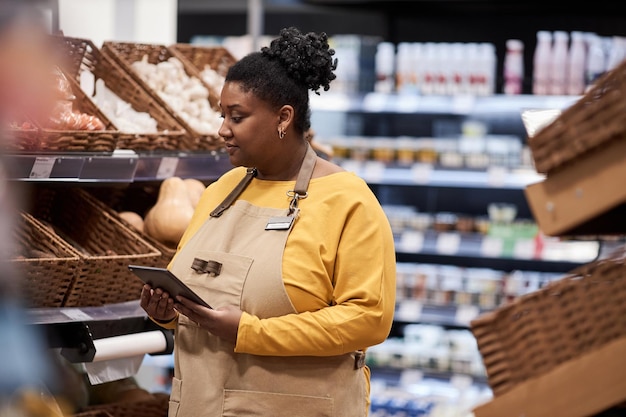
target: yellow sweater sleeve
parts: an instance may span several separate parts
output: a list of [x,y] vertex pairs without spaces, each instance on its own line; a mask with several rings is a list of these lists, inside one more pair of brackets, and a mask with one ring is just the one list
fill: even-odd
[[[293,356],[302,355],[330,356],[366,348],[384,341],[390,330],[395,309],[396,273],[394,242],[388,220],[378,201],[365,182],[352,173],[343,172],[311,180],[308,197],[300,202],[300,214],[287,240],[283,260],[283,279],[287,293],[298,313],[279,317],[261,319],[244,312],[239,325],[238,337],[235,351],[260,355]],[[245,173],[237,169],[222,178],[223,184],[213,183],[205,192],[190,226],[180,243],[181,247],[205,220],[209,213],[223,198]],[[239,197],[259,206],[276,207],[287,207],[286,190],[293,188],[293,182],[260,181],[255,179]]]

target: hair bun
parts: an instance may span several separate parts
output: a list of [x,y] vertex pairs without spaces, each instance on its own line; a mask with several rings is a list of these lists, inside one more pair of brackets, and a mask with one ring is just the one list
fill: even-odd
[[304,84],[307,88],[316,92],[322,87],[326,92],[330,87],[329,83],[337,77],[333,72],[337,66],[337,59],[331,58],[336,52],[329,47],[327,33],[317,33],[311,32],[304,34],[294,27],[281,29],[279,37],[271,41],[270,46],[261,48],[262,54],[281,63],[291,78],[300,83]]

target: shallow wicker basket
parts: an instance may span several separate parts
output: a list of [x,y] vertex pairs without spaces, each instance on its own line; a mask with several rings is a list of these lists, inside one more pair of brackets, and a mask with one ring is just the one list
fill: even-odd
[[144,265],[150,266],[161,267],[165,268],[170,262],[176,252],[176,248],[167,245],[150,236],[144,232],[139,230],[134,226],[122,218],[119,213],[114,207],[118,201],[116,201],[116,193],[106,189],[106,193],[102,193],[101,190],[96,188],[97,189],[90,190],[89,194],[93,197],[93,203],[99,205],[102,210],[107,212],[118,220],[135,233],[139,235],[158,250],[161,254],[160,258],[153,260],[153,263],[144,263]]
[[105,126],[105,130],[90,131],[92,130],[62,130],[47,128],[45,124],[37,120],[33,120],[33,122],[39,130],[39,142],[36,151],[41,152],[52,152],[56,153],[73,152],[83,152],[112,153],[116,148],[120,133],[117,128],[100,110],[93,102],[82,90],[77,82],[69,77],[67,77],[74,96],[72,104],[72,110],[94,116],[101,120]]
[[147,113],[157,122],[158,133],[147,133],[133,134],[121,132],[117,144],[118,149],[131,149],[137,151],[161,151],[192,150],[191,134],[185,130],[169,112],[158,104],[144,88],[140,85],[123,69],[109,57],[102,53],[90,40],[86,39],[63,36],[51,36],[51,38],[63,53],[60,59],[65,72],[79,83],[82,71],[87,71],[93,74],[94,78],[103,80],[107,88],[132,107],[135,111]]
[[102,209],[86,191],[75,188],[39,188],[34,193],[33,216],[48,225],[63,239],[71,244],[78,252],[82,259],[80,273],[68,292],[63,306],[96,306],[139,299],[143,283],[128,270],[128,264],[153,264],[160,258],[161,254],[157,249],[108,212]]
[[553,122],[540,130],[534,135],[528,138],[528,144],[534,160],[536,171],[547,174],[566,165],[592,151],[599,146],[613,140],[626,140],[626,59],[621,64],[603,75],[584,96],[571,106],[563,111]]
[[167,417],[168,412],[169,396],[163,393],[156,393],[153,400],[145,400],[129,402],[121,402],[89,406],[76,415],[72,417],[102,417],[106,416],[115,417]]
[[[166,61],[174,57],[172,53],[165,45],[145,44],[126,42],[119,42],[107,41],[103,43],[101,50],[105,55],[110,57],[134,79],[145,91],[149,92],[153,100],[170,113],[186,131],[190,132],[193,139],[192,150],[196,151],[217,150],[223,146],[223,140],[216,134],[204,134],[199,132],[192,128],[186,120],[161,98],[159,94],[151,88],[141,76],[133,69],[132,64],[146,57],[149,63],[156,64]],[[198,78],[203,85],[211,92],[210,87],[205,84],[201,79],[196,69],[185,62],[181,61],[188,76]],[[210,106],[217,111],[218,105],[218,97],[214,94],[209,94],[209,100]]]
[[626,246],[604,259],[587,264],[573,271],[559,280],[551,282],[541,289],[520,297],[508,304],[478,318],[471,323],[471,330],[476,338],[485,366],[489,383],[496,397],[523,382],[546,373],[563,363],[579,357],[626,335]]
[[81,264],[81,258],[79,254],[71,245],[60,238],[29,214],[20,212],[14,230],[14,256],[8,261],[15,272],[28,307],[58,307],[62,306],[69,290],[79,275]]

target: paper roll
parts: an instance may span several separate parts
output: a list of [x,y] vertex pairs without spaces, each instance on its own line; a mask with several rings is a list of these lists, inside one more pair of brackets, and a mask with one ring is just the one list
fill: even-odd
[[165,351],[167,347],[167,341],[163,332],[156,330],[154,331],[143,332],[93,340],[95,348],[95,354],[93,362],[124,358],[144,354],[156,353]]

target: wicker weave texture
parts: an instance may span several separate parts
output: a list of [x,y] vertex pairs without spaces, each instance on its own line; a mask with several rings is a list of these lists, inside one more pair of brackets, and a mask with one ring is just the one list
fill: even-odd
[[158,133],[150,133],[130,134],[122,132],[118,140],[117,147],[121,149],[132,149],[138,151],[165,151],[188,150],[192,149],[191,140],[191,135],[170,113],[151,97],[150,93],[140,85],[122,68],[109,57],[103,53],[88,39],[63,36],[51,36],[62,52],[65,59],[61,59],[64,65],[64,71],[76,81],[80,82],[81,72],[87,71],[93,74],[94,78],[103,80],[108,89],[124,101],[131,105],[135,111],[147,113],[157,122]]
[[165,394],[154,394],[154,400],[147,400],[128,402],[122,402],[98,405],[89,406],[78,414],[76,414],[72,417],[102,417],[106,416],[115,417],[167,417],[168,411],[169,396]]
[[[174,56],[183,62],[187,61],[189,65],[194,67],[198,72],[198,76],[202,78],[203,71],[208,67],[214,71],[222,77],[225,77],[228,70],[237,60],[226,48],[218,46],[208,46],[178,43],[169,46],[168,48]],[[218,98],[221,93],[221,88],[214,88],[214,86],[207,83],[213,94]]]
[[621,64],[603,75],[585,95],[570,107],[564,110],[556,120],[539,131],[533,136],[528,138],[528,144],[534,160],[536,171],[549,174],[553,171],[566,165],[592,151],[599,146],[612,140],[626,140],[626,59]]
[[51,226],[60,237],[71,244],[80,253],[82,261],[79,275],[69,291],[63,306],[96,306],[139,299],[142,283],[128,269],[128,264],[153,264],[162,256],[158,250],[94,202],[93,198],[84,190],[72,188],[45,188],[37,191],[36,199],[37,203],[33,211],[33,216]]
[[69,290],[79,275],[81,264],[81,259],[79,254],[73,247],[50,231],[30,214],[22,212],[18,216],[14,231],[15,255],[8,261],[14,269],[26,302],[29,307],[58,307],[62,306]]
[[177,56],[182,56],[194,66],[201,71],[207,66],[214,70],[220,75],[225,76],[228,70],[237,60],[226,48],[219,46],[208,46],[178,43],[172,45],[168,48]]
[[[140,85],[151,95],[152,99],[169,112],[185,130],[191,134],[193,139],[190,150],[194,151],[217,150],[223,146],[223,142],[217,134],[213,135],[202,134],[193,129],[189,124],[180,114],[173,110],[171,106],[166,103],[156,91],[152,90],[149,86],[132,67],[133,62],[141,61],[145,56],[150,64],[158,64],[174,57],[171,51],[164,45],[106,41],[100,50],[106,55],[110,57],[121,67]],[[197,70],[186,62],[181,61],[188,76],[198,78],[205,88],[212,91],[201,79]],[[218,109],[218,97],[213,94],[209,94],[209,100],[210,106],[214,109]]]
[[478,318],[471,323],[471,330],[476,338],[485,366],[489,383],[495,395],[500,395],[522,382],[550,371],[558,365],[578,357],[626,334],[626,248],[622,248],[609,257],[580,267],[561,279],[550,283],[541,289],[523,296],[500,308]]

